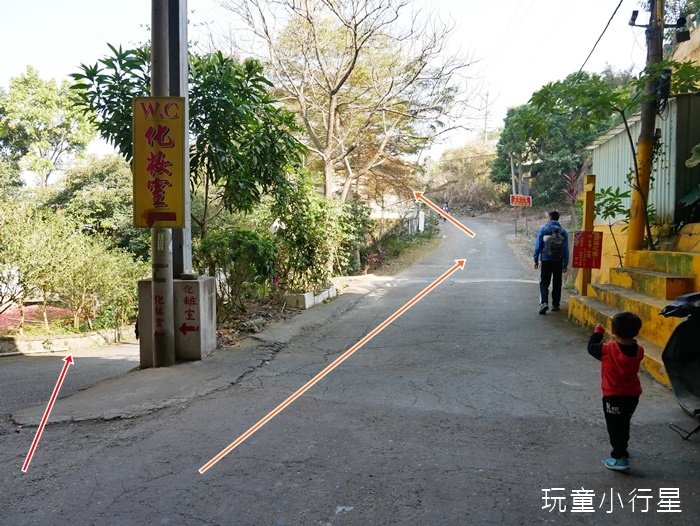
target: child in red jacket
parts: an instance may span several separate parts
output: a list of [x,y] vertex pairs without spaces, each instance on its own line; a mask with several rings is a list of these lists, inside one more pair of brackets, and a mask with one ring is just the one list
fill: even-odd
[[612,320],[612,330],[613,340],[602,343],[605,330],[602,325],[597,325],[588,342],[588,351],[592,356],[601,361],[601,370],[604,413],[612,450],[609,458],[603,462],[605,467],[612,470],[625,471],[630,469],[627,450],[631,418],[637,406],[642,390],[638,374],[639,368],[644,355],[644,350],[635,340],[642,326],[642,321],[638,316],[630,312],[623,312],[615,315]]

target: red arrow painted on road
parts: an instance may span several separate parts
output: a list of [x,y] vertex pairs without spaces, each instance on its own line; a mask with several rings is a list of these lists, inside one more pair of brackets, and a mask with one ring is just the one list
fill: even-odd
[[183,322],[183,323],[179,328],[180,332],[184,335],[187,335],[188,332],[194,332],[199,331],[199,326],[190,326]]
[[431,200],[424,196],[423,192],[414,191],[414,197],[418,200],[423,201],[426,205],[445,218],[465,233],[472,238],[473,238],[477,235],[471,230],[458,221],[451,215],[443,210]]
[[64,363],[63,367],[55,386],[51,397],[48,404],[29,450],[28,454],[21,469],[21,471],[26,473],[44,429],[46,423],[66,375],[68,369],[74,362],[72,356],[70,355],[62,359]]
[[340,356],[274,409],[199,469],[199,473],[203,474],[229,453],[241,444],[278,414],[291,404],[343,362],[419,301],[455,272],[464,268],[466,259],[458,259],[453,267],[452,267],[420,292],[354,345]]

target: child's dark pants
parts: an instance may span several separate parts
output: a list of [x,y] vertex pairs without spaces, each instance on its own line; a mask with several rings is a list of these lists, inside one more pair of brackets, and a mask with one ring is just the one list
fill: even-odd
[[611,457],[617,459],[629,457],[627,449],[629,438],[631,418],[638,404],[639,397],[621,396],[607,396],[603,398],[603,405],[606,423],[611,445],[612,446]]

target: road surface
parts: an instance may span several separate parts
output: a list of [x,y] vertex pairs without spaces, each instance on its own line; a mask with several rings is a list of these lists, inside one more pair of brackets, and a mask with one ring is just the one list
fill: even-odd
[[[409,525],[656,524],[695,524],[700,513],[700,439],[684,442],[666,427],[669,420],[690,426],[669,391],[644,376],[642,400],[633,421],[631,447],[633,472],[627,476],[605,470],[600,463],[609,451],[600,401],[598,363],[586,354],[587,333],[567,321],[565,312],[538,316],[536,274],[521,264],[505,240],[512,225],[465,217],[464,223],[478,234],[472,240],[447,223],[442,246],[383,287],[367,295],[350,311],[297,337],[274,354],[268,362],[227,387],[187,403],[128,420],[94,421],[48,425],[28,474],[19,473],[32,433],[5,434],[0,452],[2,466],[3,524],[314,525]],[[456,258],[466,258],[468,264],[204,475],[197,469],[452,265]]]

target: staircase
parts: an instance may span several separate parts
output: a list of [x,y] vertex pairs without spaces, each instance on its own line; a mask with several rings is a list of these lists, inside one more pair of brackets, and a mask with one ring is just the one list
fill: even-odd
[[680,318],[666,318],[659,315],[660,310],[679,295],[700,290],[700,253],[657,251],[632,251],[627,259],[628,268],[611,268],[608,284],[591,285],[596,296],[570,298],[568,308],[570,318],[583,325],[592,328],[598,323],[606,327],[606,331],[610,334],[612,317],[618,312],[629,311],[636,313],[644,321],[638,340],[645,350],[645,358],[642,365],[649,374],[664,385],[671,386],[660,356],[670,335],[681,320]]

